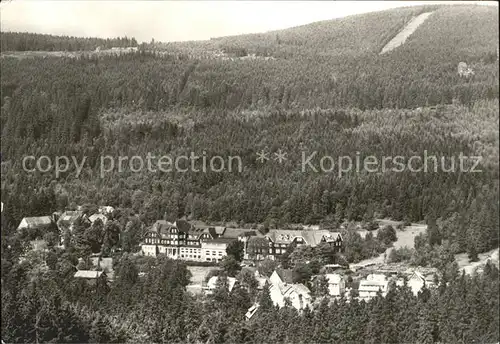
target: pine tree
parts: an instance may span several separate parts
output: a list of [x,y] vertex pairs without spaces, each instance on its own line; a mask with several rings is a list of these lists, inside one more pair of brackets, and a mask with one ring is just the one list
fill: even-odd
[[107,324],[102,316],[98,314],[96,318],[92,323],[90,330],[89,337],[90,342],[95,343],[106,343],[110,342],[110,335]]
[[273,302],[270,295],[270,284],[266,281],[259,300],[260,309],[265,312],[272,310],[273,306]]
[[314,285],[314,295],[317,297],[321,297],[329,295],[328,282],[328,280],[325,275],[320,275],[316,277]]

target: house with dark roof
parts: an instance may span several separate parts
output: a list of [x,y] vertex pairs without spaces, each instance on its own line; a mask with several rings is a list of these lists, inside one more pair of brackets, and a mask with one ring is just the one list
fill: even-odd
[[293,283],[293,275],[292,270],[280,269],[276,269],[271,276],[270,279],[271,284],[269,292],[274,305],[280,307],[284,307],[287,301],[290,302],[290,305],[300,311],[312,305],[312,299],[310,291],[305,285],[298,283]]
[[427,288],[431,288],[435,287],[435,278],[434,274],[429,274],[425,275],[418,271],[414,271],[410,276],[408,279],[407,285],[408,285],[414,294],[414,295],[418,295],[418,294],[425,285],[426,287]]
[[273,259],[285,253],[290,246],[296,246],[307,245],[314,247],[324,243],[334,247],[340,253],[343,249],[343,240],[340,232],[331,232],[327,230],[289,230],[271,229],[268,233],[263,235],[267,240],[267,244],[263,241],[259,235],[249,238],[245,247],[245,259],[254,259],[259,260],[266,257]]
[[221,226],[215,226],[209,225],[199,222],[192,223],[182,219],[172,223],[165,220],[160,220],[156,221],[146,234],[141,244],[141,248],[144,255],[151,256],[156,256],[159,254],[164,254],[171,258],[176,259],[199,261],[219,262],[223,257],[227,255],[226,251],[229,244],[236,240],[242,240],[253,235],[256,235],[254,231],[246,229],[228,228]]
[[81,220],[84,222],[89,223],[89,221],[82,211],[76,210],[78,211],[66,211],[60,215],[59,219],[57,221],[57,225],[61,233],[63,233],[68,230],[71,232],[73,231],[75,223],[79,220]]
[[114,279],[113,258],[109,257],[105,257],[95,256],[97,257],[92,257],[90,258],[92,263],[95,267],[96,271],[102,271],[106,272],[106,275],[109,281]]

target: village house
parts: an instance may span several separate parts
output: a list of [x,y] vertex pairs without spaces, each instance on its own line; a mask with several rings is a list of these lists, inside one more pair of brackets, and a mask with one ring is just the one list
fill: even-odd
[[271,285],[269,290],[271,299],[274,305],[276,305],[281,308],[284,307],[287,300],[289,301],[291,306],[295,308],[299,311],[311,306],[312,302],[310,291],[304,284],[293,283],[292,272],[291,270],[280,269],[276,269],[273,273],[270,278]]
[[381,296],[385,297],[388,290],[389,282],[386,276],[382,274],[370,274],[365,278],[360,281],[358,290],[359,294],[359,299],[369,300],[373,298],[380,292]]
[[173,259],[178,259],[196,261],[202,261],[219,262],[223,257],[227,255],[226,250],[230,243],[239,240],[243,240],[250,235],[255,235],[255,231],[251,231],[244,229],[228,228],[221,226],[211,226],[198,223],[194,224],[188,222],[184,220],[179,220],[172,223],[165,220],[158,220],[147,232],[141,244],[141,248],[144,255],[149,256],[156,256],[160,254],[164,254]]
[[431,288],[435,286],[434,275],[432,274],[426,275],[426,276],[421,273],[417,271],[414,271],[413,273],[408,279],[407,285],[412,291],[414,295],[417,295],[424,286],[424,284],[427,288]]
[[[262,259],[266,257],[273,259],[285,252],[290,245],[309,245],[314,247],[322,243],[326,243],[335,247],[338,251],[342,251],[343,243],[340,233],[336,233],[325,230],[271,230],[265,235],[255,230],[238,228],[231,228],[220,226],[212,226],[194,221],[192,223],[185,220],[179,220],[172,223],[165,220],[158,220],[146,233],[141,246],[143,254],[147,256],[156,256],[160,254],[164,254],[171,258],[198,261],[204,261],[219,262],[226,254],[226,249],[230,243],[237,240],[244,243],[244,259]],[[258,241],[260,246],[252,245]]]
[[257,302],[256,304],[252,305],[248,310],[245,315],[246,319],[246,320],[250,320],[258,311],[260,306]]
[[341,234],[337,232],[331,232],[327,230],[287,230],[271,229],[268,233],[263,236],[267,241],[267,245],[263,245],[262,242],[261,236],[251,237],[248,240],[245,246],[245,259],[253,259],[260,260],[266,258],[275,259],[286,252],[291,245],[299,246],[304,245],[315,247],[322,243],[325,243],[335,247],[338,252],[341,252],[343,248],[343,240]]
[[141,248],[144,254],[148,256],[156,256],[159,254],[164,254],[173,259],[190,259],[200,261],[202,260],[201,239],[213,239],[218,237],[214,227],[212,230],[206,229],[198,229],[182,219],[173,223],[163,220],[158,220],[146,234],[143,243],[141,243]]
[[49,251],[47,241],[40,239],[35,239],[37,240],[32,240],[30,241],[28,246],[27,247],[28,249],[23,252],[19,257],[19,262],[22,262],[26,260],[29,256],[33,257],[37,256],[40,260],[41,261],[43,266],[47,268],[46,261],[46,256]]
[[21,231],[25,229],[37,229],[45,231],[55,224],[54,221],[53,217],[49,216],[40,216],[38,217],[24,217],[21,221],[17,229],[19,231]]
[[272,286],[273,284],[277,285],[281,283],[293,284],[293,274],[292,270],[288,269],[276,269],[271,275],[269,279]]
[[114,208],[111,206],[100,206],[98,209],[98,213],[106,215],[108,215],[114,212]]
[[345,291],[345,280],[343,276],[339,274],[326,274],[325,276],[328,282],[328,287],[329,295],[335,297],[341,297],[344,295]]
[[320,272],[324,274],[328,274],[335,273],[335,271],[344,270],[349,268],[349,265],[333,264],[326,264],[321,268]]
[[81,220],[88,223],[88,218],[84,215],[82,211],[77,210],[75,211],[66,211],[60,215],[59,219],[57,221],[57,225],[61,233],[65,233],[66,230],[69,230],[71,233],[74,229],[74,226],[77,221]]
[[259,270],[255,270],[254,275],[255,278],[257,282],[257,289],[259,290],[263,290],[267,282],[269,282],[269,278],[266,277],[261,275],[258,271]]
[[95,256],[97,257],[92,257],[90,258],[93,265],[94,266],[96,271],[102,271],[106,272],[107,277],[109,280],[113,280],[114,276],[113,262],[113,258],[109,257],[105,257]]
[[30,242],[31,249],[32,251],[43,252],[48,252],[48,245],[47,241],[43,240],[33,240],[31,241]]
[[98,219],[102,222],[103,225],[105,225],[108,220],[107,216],[102,213],[96,213],[88,217],[89,222],[92,224]]

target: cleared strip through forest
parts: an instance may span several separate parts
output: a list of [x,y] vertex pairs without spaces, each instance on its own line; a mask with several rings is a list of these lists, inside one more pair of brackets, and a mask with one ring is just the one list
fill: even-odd
[[405,43],[406,39],[433,13],[431,12],[427,12],[419,15],[412,19],[399,33],[384,46],[379,55],[381,55],[390,51],[396,48]]

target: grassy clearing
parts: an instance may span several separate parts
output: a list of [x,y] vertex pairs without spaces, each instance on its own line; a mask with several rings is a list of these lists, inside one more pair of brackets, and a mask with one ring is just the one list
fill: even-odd
[[206,266],[207,267],[201,266],[187,266],[188,270],[190,271],[192,275],[190,283],[187,287],[187,290],[191,292],[191,293],[198,294],[202,292],[202,284],[210,270],[214,269],[218,269],[216,267]]
[[[425,233],[427,225],[421,224],[412,224],[406,227],[402,230],[396,229],[397,241],[393,243],[393,247],[388,248],[385,252],[376,257],[371,258],[363,260],[355,264],[356,266],[373,265],[381,265],[385,263],[385,259],[389,257],[390,251],[394,248],[398,249],[402,247],[414,248],[414,238],[421,233]],[[388,225],[392,225],[395,229],[400,222],[389,220],[378,220],[380,227]],[[358,232],[363,238],[369,231],[363,230]],[[378,230],[374,230],[376,231],[372,231],[373,235],[376,237]]]
[[478,254],[479,261],[475,262],[470,262],[467,253],[463,253],[455,255],[455,259],[461,271],[463,270],[467,274],[472,274],[476,269],[481,267],[485,265],[489,259],[496,265],[499,266],[499,248],[486,252]]

